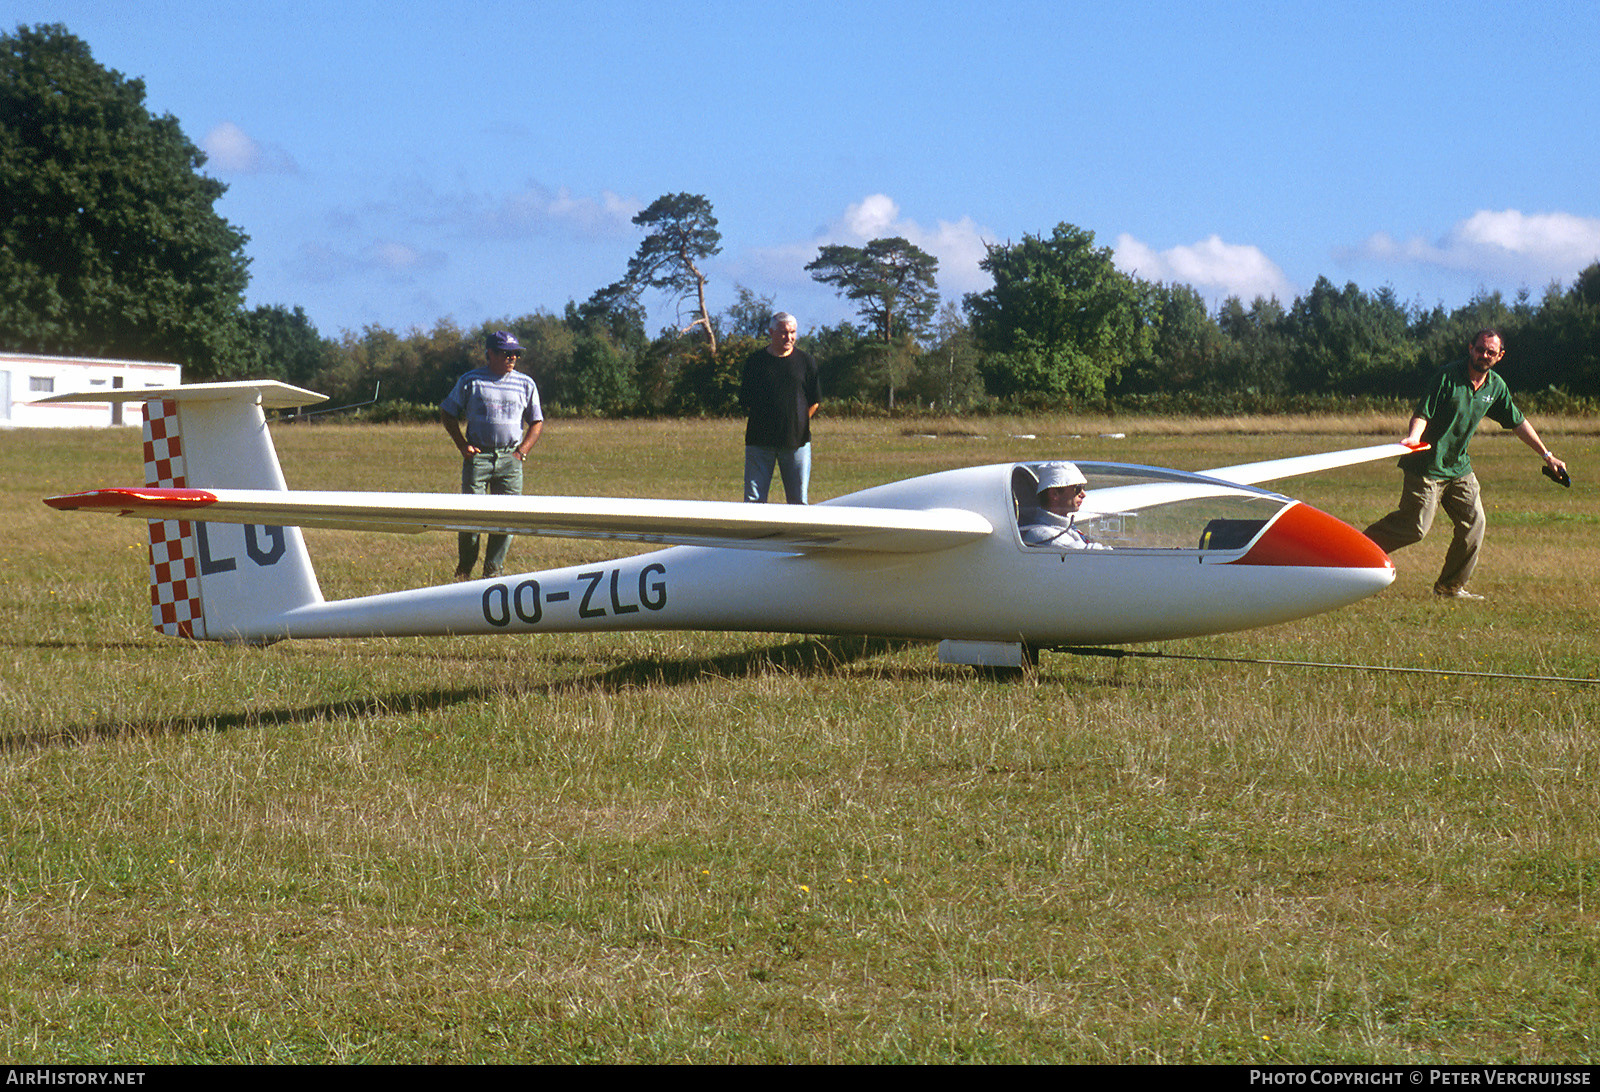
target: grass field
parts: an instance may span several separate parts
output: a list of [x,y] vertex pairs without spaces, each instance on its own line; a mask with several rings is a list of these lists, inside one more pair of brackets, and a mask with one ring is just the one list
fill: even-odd
[[[931,644],[736,634],[661,634],[290,642],[257,650],[169,641],[150,632],[143,524],[48,511],[43,495],[142,480],[136,433],[0,431],[0,838],[0,1056],[11,1062],[1282,1062],[1449,1061],[1594,1062],[1600,1055],[1600,685],[1046,655],[1036,676],[1013,684],[938,665]],[[1579,482],[1555,489],[1510,435],[1484,433],[1473,448],[1491,521],[1477,604],[1443,604],[1429,594],[1449,530],[1400,555],[1392,589],[1344,611],[1272,629],[1160,646],[1174,653],[1600,677],[1596,422],[1539,421]],[[1390,440],[1403,422],[1358,418],[1190,423],[1070,420],[819,423],[813,498],[935,469],[1051,454],[1197,468]],[[740,454],[737,422],[554,422],[529,463],[530,491],[735,498]],[[439,429],[327,426],[276,431],[292,487],[449,489],[458,467]],[[449,537],[307,533],[329,597],[443,582],[455,561]],[[1280,486],[1360,527],[1389,509],[1400,476],[1387,462]],[[593,543],[519,540],[511,561],[535,569],[608,555]]]

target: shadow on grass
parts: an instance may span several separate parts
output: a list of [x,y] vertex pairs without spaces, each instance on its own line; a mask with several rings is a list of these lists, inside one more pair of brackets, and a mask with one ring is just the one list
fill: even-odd
[[774,672],[796,676],[831,675],[854,662],[927,643],[913,639],[870,637],[812,637],[769,648],[753,649],[709,657],[690,657],[673,660],[648,658],[621,665],[588,679],[550,685],[553,690],[595,689],[605,691],[648,686],[677,686],[696,682],[705,678],[743,678]]
[[[609,693],[654,686],[674,687],[694,684],[702,680],[750,678],[773,672],[800,677],[833,675],[854,662],[927,643],[912,639],[864,637],[813,637],[777,646],[707,657],[689,657],[672,660],[649,658],[627,663],[592,676],[525,684],[516,682],[372,696],[282,709],[257,710],[116,722],[102,721],[33,733],[19,733],[0,737],[0,752],[13,752],[144,736],[179,735],[292,725],[317,721],[432,713],[464,703],[527,694]],[[928,681],[944,669],[932,664],[924,669],[893,668],[884,672],[882,678]]]

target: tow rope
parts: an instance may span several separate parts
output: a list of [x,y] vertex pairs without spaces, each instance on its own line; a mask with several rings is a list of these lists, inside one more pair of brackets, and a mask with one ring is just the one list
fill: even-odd
[[1154,651],[1094,647],[1062,647],[1053,650],[1073,655],[1106,657],[1117,659],[1128,657],[1136,658],[1181,660],[1272,666],[1300,667],[1394,673],[1401,673],[1529,681],[1570,683],[1582,685],[1600,685],[1600,678],[1585,678],[1575,677],[1388,665],[1368,665],[1169,653]]

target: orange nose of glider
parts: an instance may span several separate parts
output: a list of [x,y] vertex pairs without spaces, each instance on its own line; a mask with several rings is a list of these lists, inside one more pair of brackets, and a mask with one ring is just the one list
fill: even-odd
[[1353,527],[1306,504],[1296,503],[1283,510],[1245,555],[1231,563],[1245,565],[1379,569],[1393,571],[1392,563],[1382,549]]

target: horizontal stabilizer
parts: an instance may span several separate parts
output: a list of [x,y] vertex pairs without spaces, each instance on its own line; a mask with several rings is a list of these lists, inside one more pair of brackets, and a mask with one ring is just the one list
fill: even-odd
[[327,396],[272,380],[254,380],[248,381],[190,384],[173,387],[127,388],[101,389],[57,394],[38,399],[39,403],[62,402],[125,402],[168,401],[183,404],[242,400],[269,409],[290,408],[327,401]]
[[976,512],[948,509],[913,510],[832,505],[798,506],[757,505],[740,502],[548,496],[483,496],[447,494],[205,489],[113,488],[48,498],[45,503],[59,510],[91,510],[144,519],[180,519],[200,522],[398,532],[451,531],[625,540],[656,544],[683,544],[791,552],[822,548],[897,553],[938,551],[991,535],[994,527]]

